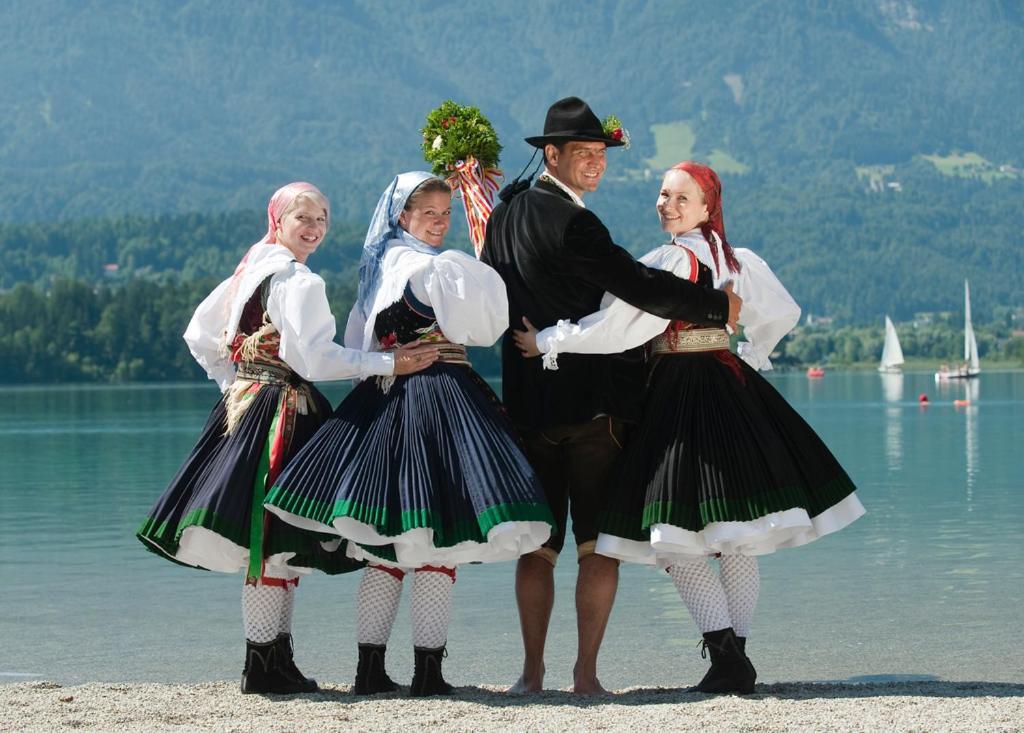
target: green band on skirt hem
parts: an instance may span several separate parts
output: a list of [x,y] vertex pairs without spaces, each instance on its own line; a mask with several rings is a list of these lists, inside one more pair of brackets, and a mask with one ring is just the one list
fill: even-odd
[[654,502],[645,506],[640,523],[641,528],[646,529],[655,524],[669,524],[689,531],[698,532],[708,525],[717,522],[748,522],[773,513],[794,509],[804,509],[811,519],[844,499],[855,491],[855,487],[848,477],[844,475],[815,491],[814,501],[809,501],[807,492],[800,488],[787,488],[768,493],[756,494],[744,499],[721,499],[707,500],[695,506],[676,501]]
[[539,503],[512,503],[493,506],[478,514],[475,521],[465,520],[446,526],[440,513],[426,509],[402,512],[398,517],[390,516],[385,507],[369,506],[348,500],[331,503],[297,497],[281,487],[274,487],[266,498],[268,503],[290,513],[310,519],[324,525],[331,526],[336,518],[345,517],[372,527],[382,537],[396,537],[411,530],[425,528],[433,530],[434,546],[440,548],[452,547],[464,541],[486,542],[488,532],[494,527],[506,522],[525,521],[545,522],[554,528],[554,521],[548,505]]

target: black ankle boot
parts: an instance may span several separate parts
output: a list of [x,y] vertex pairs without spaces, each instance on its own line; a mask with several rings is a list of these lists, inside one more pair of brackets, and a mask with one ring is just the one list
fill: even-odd
[[358,695],[366,695],[380,693],[394,692],[398,690],[398,685],[387,675],[385,667],[386,645],[358,644],[358,662],[355,682],[353,692]]
[[436,695],[447,695],[452,694],[454,688],[443,679],[442,672],[442,661],[447,652],[444,646],[434,649],[428,649],[414,646],[414,675],[410,689],[410,695],[414,697],[422,697]]
[[745,654],[741,645],[732,628],[704,633],[703,638],[701,656],[705,657],[710,652],[711,667],[700,682],[692,691],[708,693],[731,693],[748,694],[753,692],[756,675],[756,671]]
[[[745,661],[746,666],[749,668],[749,672],[756,681],[756,670],[751,661],[747,655],[745,650],[747,638],[745,637],[736,636],[735,638],[739,649]],[[741,693],[745,695],[749,693]],[[752,690],[752,683],[751,685],[751,692]]]
[[279,650],[281,662],[280,667],[283,673],[295,682],[304,687],[303,692],[315,692],[319,690],[318,684],[315,679],[305,677],[302,672],[298,669],[294,661],[294,648],[291,634],[283,633],[277,637],[276,641],[279,646]]
[[306,683],[301,682],[288,673],[285,664],[285,654],[282,650],[280,636],[272,642],[258,643],[246,640],[246,659],[241,682],[241,693],[259,693],[292,694],[312,691]]

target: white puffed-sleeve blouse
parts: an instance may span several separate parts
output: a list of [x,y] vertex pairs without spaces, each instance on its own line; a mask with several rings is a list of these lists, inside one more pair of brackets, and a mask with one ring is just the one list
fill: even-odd
[[[668,271],[681,278],[695,279],[688,250],[712,270],[715,287],[720,289],[732,280],[734,290],[743,300],[739,321],[745,339],[738,344],[737,352],[751,367],[761,370],[772,369],[769,356],[777,344],[798,322],[801,310],[765,262],[749,249],[738,248],[733,251],[742,268],[739,273],[729,272],[719,245],[717,261],[699,229],[693,230],[650,252],[639,260],[647,266]],[[536,337],[537,347],[544,356],[544,368],[557,369],[557,354],[561,352],[584,353],[616,353],[644,344],[667,329],[669,321],[638,309],[606,293],[600,310],[581,319],[576,323],[564,320],[539,332]]]
[[302,378],[312,381],[329,381],[392,374],[394,370],[393,355],[380,353],[371,354],[343,347],[334,342],[336,324],[328,303],[324,280],[303,264],[294,261],[292,254],[283,246],[267,244],[255,248],[243,274],[232,294],[233,277],[223,281],[197,308],[183,336],[197,362],[224,391],[234,381],[235,369],[226,346],[233,338],[245,304],[266,277],[272,275],[267,303],[268,316],[280,335],[279,356]]

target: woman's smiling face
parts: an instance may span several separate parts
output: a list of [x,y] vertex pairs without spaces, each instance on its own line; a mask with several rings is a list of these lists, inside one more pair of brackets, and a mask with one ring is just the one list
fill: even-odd
[[451,210],[451,194],[439,191],[434,191],[416,196],[410,208],[402,211],[399,218],[399,225],[413,236],[435,248],[439,248],[443,246],[445,236],[450,226]]
[[308,257],[314,253],[326,234],[328,224],[327,213],[323,208],[309,197],[300,196],[278,223],[277,242],[290,250],[299,262],[305,263]]
[[702,190],[694,179],[684,171],[672,168],[665,174],[656,207],[661,225],[663,230],[673,236],[683,234],[696,228],[709,219],[709,215]]

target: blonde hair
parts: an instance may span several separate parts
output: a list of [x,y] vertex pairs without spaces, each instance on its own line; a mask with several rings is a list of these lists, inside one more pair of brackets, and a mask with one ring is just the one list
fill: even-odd
[[299,205],[301,200],[307,199],[316,205],[322,208],[327,219],[325,230],[325,234],[330,225],[330,204],[326,197],[322,193],[317,190],[308,190],[297,194],[281,214],[278,220],[279,222]]

